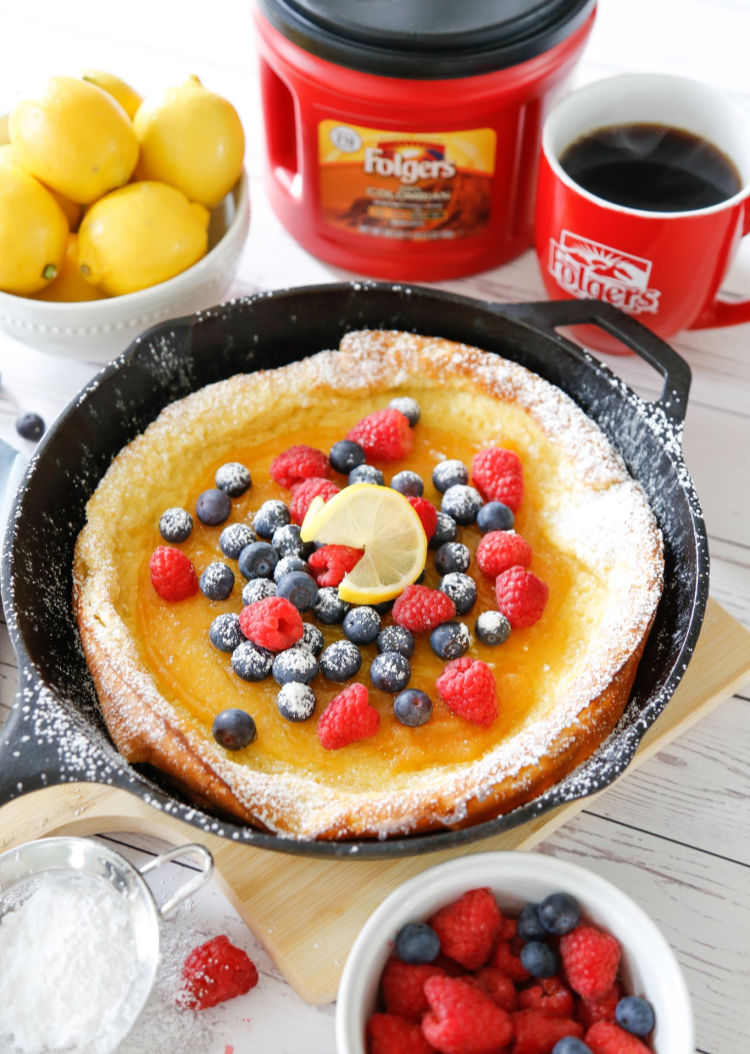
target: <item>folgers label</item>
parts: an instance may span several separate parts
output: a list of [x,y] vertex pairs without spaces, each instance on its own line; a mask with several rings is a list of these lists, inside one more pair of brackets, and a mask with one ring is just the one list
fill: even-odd
[[318,150],[320,211],[325,223],[334,228],[352,230],[375,237],[422,240],[458,238],[476,234],[486,228],[489,222],[491,202],[491,183],[495,165],[496,133],[490,128],[430,135],[391,133],[378,129],[326,120],[319,124]]

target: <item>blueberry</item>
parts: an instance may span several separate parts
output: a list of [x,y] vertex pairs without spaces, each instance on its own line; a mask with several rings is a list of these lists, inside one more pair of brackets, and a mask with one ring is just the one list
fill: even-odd
[[223,554],[230,559],[238,559],[243,548],[256,540],[255,534],[247,524],[241,523],[232,523],[223,529],[219,537],[219,546]]
[[274,568],[272,577],[278,586],[282,578],[291,573],[296,572],[300,572],[306,574],[310,577],[308,566],[302,558],[296,555],[290,555],[280,558]]
[[453,485],[446,490],[441,501],[441,510],[454,518],[459,525],[466,525],[473,523],[483,503],[481,496],[474,487],[463,485]]
[[397,473],[392,477],[390,485],[392,489],[396,490],[405,496],[422,497],[424,490],[424,485],[420,476],[415,472],[408,470],[404,470]]
[[493,646],[502,644],[509,638],[511,631],[511,626],[506,616],[499,611],[489,610],[480,613],[476,620],[474,629],[477,640],[486,645]]
[[162,515],[159,522],[159,531],[164,540],[173,544],[178,544],[186,540],[191,534],[193,527],[193,518],[185,509],[178,507],[173,507],[166,510]]
[[235,498],[239,497],[249,489],[252,483],[250,471],[242,464],[238,462],[228,462],[219,467],[215,475],[215,481],[216,487],[224,491],[231,497]]
[[280,686],[293,682],[308,684],[314,679],[318,672],[319,666],[318,661],[308,648],[290,648],[278,653],[273,660],[272,669],[272,676]]
[[329,452],[329,461],[333,469],[341,474],[348,475],[355,468],[365,463],[366,457],[364,449],[355,441],[344,439],[334,443]]
[[393,705],[394,716],[403,725],[410,727],[418,727],[428,722],[432,714],[433,706],[430,697],[423,691],[416,689],[407,689],[402,691],[395,697]]
[[451,572],[443,576],[438,585],[438,590],[447,595],[454,603],[457,614],[462,615],[467,614],[477,601],[477,587],[473,577],[460,572]]
[[249,605],[277,594],[277,586],[269,579],[260,578],[250,580],[243,586],[242,593],[242,599],[243,605]]
[[41,438],[45,431],[46,426],[42,417],[38,413],[28,412],[17,417],[15,424],[16,430],[21,437],[30,440],[35,441]]
[[231,663],[233,671],[243,680],[254,682],[262,681],[270,674],[274,658],[273,653],[264,648],[260,647],[249,641],[244,641],[232,652]]
[[372,662],[370,669],[370,676],[373,686],[377,689],[393,693],[399,692],[406,687],[411,676],[411,668],[408,658],[395,651],[380,653]]
[[573,930],[579,921],[580,915],[579,905],[573,896],[564,892],[558,892],[548,895],[539,905],[538,912],[540,921],[547,932],[556,935],[563,935]]
[[313,690],[306,684],[298,682],[290,682],[282,685],[277,697],[277,704],[279,712],[284,718],[292,722],[299,722],[307,720],[314,713],[316,702]]
[[434,559],[435,567],[439,574],[444,575],[455,572],[463,573],[468,570],[471,560],[471,553],[467,546],[460,542],[455,541],[445,543],[439,547],[435,553]]
[[303,636],[291,646],[294,648],[306,648],[312,652],[316,657],[320,656],[325,642],[323,634],[320,629],[311,623],[305,622],[303,625]]
[[521,962],[525,969],[534,977],[546,978],[556,974],[560,966],[560,956],[556,949],[543,941],[536,940],[527,942],[521,949],[520,954]]
[[240,626],[238,614],[233,613],[224,613],[214,618],[209,627],[209,638],[213,646],[223,652],[233,652],[244,639]]
[[199,584],[201,592],[210,600],[222,601],[227,599],[231,593],[234,586],[235,578],[233,571],[225,564],[219,561],[214,561],[208,565],[201,574]]
[[346,615],[343,621],[343,631],[348,640],[356,644],[369,644],[377,638],[381,627],[381,616],[370,606],[359,606],[351,609]]
[[433,651],[437,656],[445,661],[449,661],[459,658],[467,652],[471,642],[469,633],[467,628],[462,622],[448,621],[437,626],[430,634],[430,645]]
[[543,940],[547,939],[548,933],[539,920],[538,909],[538,904],[531,902],[524,905],[519,915],[517,922],[517,934],[521,940],[525,942]]
[[458,533],[458,525],[455,519],[446,513],[438,511],[436,529],[428,544],[430,549],[437,549],[442,545],[456,540]]
[[404,925],[398,932],[395,939],[395,950],[397,957],[406,963],[415,964],[429,963],[435,960],[439,953],[441,948],[440,938],[436,932],[429,924],[422,922],[411,922]]
[[251,715],[245,711],[237,708],[230,708],[222,711],[215,717],[212,727],[212,733],[217,743],[228,750],[239,750],[245,747],[257,737],[257,731],[255,722]]
[[477,513],[476,522],[480,530],[485,533],[492,531],[503,531],[512,529],[514,524],[514,514],[508,506],[498,501],[490,501],[481,507]]
[[455,485],[464,485],[468,483],[469,473],[467,466],[458,459],[447,459],[436,464],[433,470],[432,480],[435,487],[439,492],[444,493],[451,487]]
[[406,628],[396,625],[391,625],[383,628],[377,637],[377,643],[378,651],[382,653],[392,651],[397,652],[407,658],[412,656],[415,646],[415,641],[411,632]]
[[[288,600],[301,612],[311,610],[318,598],[318,587],[309,574],[301,570],[292,570],[277,580],[277,595]],[[298,559],[296,558],[284,558],[288,559]],[[281,565],[285,561],[280,561]]]
[[196,515],[201,522],[209,526],[216,526],[226,521],[231,512],[231,499],[227,493],[218,489],[209,489],[200,494],[196,503]]
[[309,546],[301,541],[299,525],[289,523],[279,527],[273,532],[271,543],[281,557],[288,556],[302,556],[309,551]]
[[360,670],[362,660],[358,647],[348,640],[338,640],[326,647],[320,655],[320,670],[328,679],[337,682],[343,682],[355,676]]
[[573,1036],[566,1036],[557,1041],[555,1045],[552,1049],[551,1054],[592,1054],[591,1048],[581,1040]]
[[371,605],[373,608],[381,617],[388,614],[392,609],[396,599],[394,598],[388,600],[382,601]]
[[270,578],[278,561],[278,555],[273,547],[268,542],[256,541],[246,546],[239,555],[239,568],[244,577],[248,579],[259,578]]
[[363,483],[367,483],[379,485],[384,485],[384,476],[381,470],[368,464],[361,464],[352,469],[348,476],[348,484]]
[[327,586],[319,589],[317,601],[313,608],[313,613],[320,622],[331,625],[341,623],[349,610],[350,605],[340,599],[336,587]]
[[626,1031],[634,1035],[641,1037],[648,1035],[653,1029],[655,1025],[655,1015],[651,1004],[645,999],[635,996],[627,996],[618,1001],[615,1012],[615,1019],[618,1025]]
[[394,397],[389,404],[389,408],[395,409],[403,414],[409,422],[410,427],[414,428],[419,421],[421,416],[421,410],[419,405],[413,397],[406,396]]
[[290,511],[283,501],[276,499],[271,499],[264,502],[256,512],[253,519],[253,528],[258,536],[268,539],[272,538],[274,531],[279,527],[290,523]]

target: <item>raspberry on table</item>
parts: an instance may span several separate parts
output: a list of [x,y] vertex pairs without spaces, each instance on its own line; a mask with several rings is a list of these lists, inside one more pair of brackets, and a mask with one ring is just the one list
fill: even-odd
[[429,542],[435,534],[438,523],[438,511],[434,505],[428,500],[420,496],[407,496],[407,499],[417,513],[421,522],[427,538]]
[[322,747],[327,750],[338,749],[364,738],[375,735],[378,730],[380,718],[379,711],[370,705],[368,689],[365,685],[355,682],[336,695],[328,704],[319,718],[317,732]]
[[494,578],[511,567],[517,565],[527,569],[530,564],[532,557],[532,551],[528,542],[519,534],[509,531],[490,531],[482,537],[477,547],[475,557],[478,565],[484,574]]
[[323,546],[311,554],[307,561],[318,586],[337,586],[362,557],[364,550],[348,546],[331,544]]
[[309,507],[315,497],[321,496],[325,502],[341,490],[333,481],[324,477],[312,476],[293,486],[292,491],[292,497],[289,508],[292,521],[297,524],[302,524]]
[[589,925],[581,924],[570,932],[561,937],[559,946],[565,979],[574,991],[585,998],[589,998],[603,995],[615,982],[620,962],[621,952],[619,942],[612,936]]
[[215,1006],[219,1003],[247,993],[258,983],[258,972],[254,964],[244,951],[231,944],[225,934],[210,940],[192,950],[186,958],[182,971],[182,984],[177,1000],[179,1008],[199,1010]]
[[498,714],[497,688],[493,672],[485,662],[465,655],[447,664],[435,683],[448,708],[466,720],[483,727],[488,727],[494,721]]
[[408,418],[397,409],[389,407],[372,413],[361,419],[347,434],[346,438],[357,442],[364,450],[367,457],[385,461],[398,460],[410,454],[413,444],[413,435]]
[[429,1010],[429,1004],[424,993],[424,984],[431,976],[445,976],[445,970],[431,962],[412,963],[406,962],[396,956],[392,956],[387,961],[382,973],[381,986],[384,1004],[387,1012],[410,1018],[421,1019],[421,1015]]
[[422,1029],[427,1040],[443,1054],[481,1054],[503,1048],[513,1039],[513,1027],[510,1014],[494,1003],[487,993],[459,978],[443,977],[432,977],[425,982],[424,990],[431,1009],[422,1018]]
[[501,926],[502,917],[494,896],[488,886],[466,891],[461,897],[440,909],[429,919],[429,923],[438,935],[443,953],[468,970],[475,970],[487,963]]
[[515,452],[499,447],[485,447],[475,455],[472,462],[471,475],[472,483],[480,492],[485,501],[499,501],[506,505],[514,514],[519,508],[523,495],[523,470],[521,460]]
[[366,1027],[367,1054],[434,1054],[434,1049],[424,1037],[420,1024],[412,1020],[394,1014],[384,1013],[374,1013],[368,1020]]
[[568,1036],[583,1038],[583,1028],[580,1023],[570,1018],[552,1017],[541,1011],[533,1009],[524,1009],[511,1014],[512,1025],[515,1031],[515,1040],[512,1054],[548,1054],[559,1040]]
[[455,617],[457,610],[452,599],[438,590],[419,585],[409,585],[396,600],[392,609],[393,622],[413,633],[430,631],[438,625]]
[[614,1023],[601,1021],[592,1025],[586,1033],[584,1039],[593,1054],[650,1054],[649,1048],[637,1037],[629,1033]]
[[152,584],[157,593],[164,599],[171,602],[177,602],[195,594],[199,588],[199,583],[194,566],[185,553],[171,546],[159,546],[154,550],[149,561],[149,570]]
[[549,594],[549,587],[535,575],[519,565],[514,565],[496,576],[495,588],[498,610],[505,615],[513,629],[529,627],[539,620],[545,608]]
[[272,652],[278,652],[288,648],[303,636],[303,625],[301,616],[297,608],[288,600],[282,597],[274,596],[259,601],[243,608],[239,616],[240,624],[243,633],[248,640]]
[[290,489],[302,481],[311,477],[327,477],[330,473],[330,465],[328,457],[323,451],[305,444],[299,444],[291,446],[274,458],[269,467],[269,474],[280,486]]

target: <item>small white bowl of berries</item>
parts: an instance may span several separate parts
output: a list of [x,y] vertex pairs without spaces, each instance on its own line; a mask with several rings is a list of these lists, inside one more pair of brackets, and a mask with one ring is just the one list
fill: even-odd
[[694,1049],[693,1017],[687,987],[673,952],[656,926],[637,904],[611,883],[573,863],[536,853],[494,852],[466,856],[432,867],[397,888],[370,917],[354,943],[344,969],[337,999],[336,1036],[338,1054],[547,1054],[685,1054]]

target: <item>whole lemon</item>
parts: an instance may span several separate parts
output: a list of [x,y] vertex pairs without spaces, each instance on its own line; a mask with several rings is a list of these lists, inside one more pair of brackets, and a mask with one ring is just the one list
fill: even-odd
[[185,270],[202,257],[207,251],[209,211],[199,204],[190,202],[184,194],[175,188],[156,181],[132,182],[102,197],[86,212],[79,230],[79,265],[84,276],[108,295],[122,295],[157,284]]
[[131,121],[142,101],[142,97],[126,82],[114,74],[98,70],[87,70],[82,75],[83,79],[97,86],[111,95],[122,106]]
[[178,188],[191,199],[211,208],[215,207],[235,184],[241,174],[244,154],[244,134],[239,116],[229,101],[205,88],[197,77],[190,77],[185,83],[169,89],[160,97],[146,98],[136,113],[133,123],[140,146],[140,155],[136,172],[137,178],[160,180]]
[[78,250],[78,236],[74,233],[69,233],[66,250],[60,270],[56,278],[43,289],[34,295],[34,299],[56,302],[81,302],[101,299],[105,297],[104,292],[87,281],[82,275],[79,267]]
[[49,187],[75,202],[88,204],[109,191],[126,183],[134,170],[138,155],[138,144],[132,125],[125,112],[112,96],[97,86],[81,79],[60,76],[47,79],[35,93],[24,98],[14,107],[9,119],[9,134],[16,158],[28,171]]
[[63,212],[50,192],[34,177],[12,163],[5,163],[0,166],[0,290],[14,294],[27,295],[41,290],[55,278],[62,265],[68,234],[68,222]]

